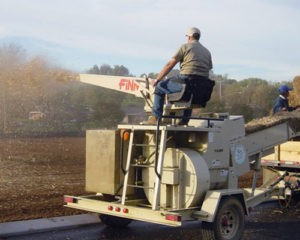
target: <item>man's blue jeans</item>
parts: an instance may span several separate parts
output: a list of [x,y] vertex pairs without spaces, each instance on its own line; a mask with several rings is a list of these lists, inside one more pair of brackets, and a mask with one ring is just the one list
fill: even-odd
[[[180,92],[182,88],[182,83],[186,83],[184,82],[189,79],[189,77],[184,75],[179,75],[172,77],[158,83],[155,88],[154,95],[154,102],[153,106],[152,113],[156,118],[160,118],[162,116],[163,112],[163,107],[165,99],[165,95],[177,92]],[[182,120],[187,122],[188,121],[190,116],[191,116],[192,111],[191,109],[188,109],[184,110],[183,118]]]

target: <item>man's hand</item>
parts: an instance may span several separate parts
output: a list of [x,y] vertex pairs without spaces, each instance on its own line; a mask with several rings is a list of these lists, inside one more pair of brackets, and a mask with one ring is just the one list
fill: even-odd
[[152,83],[152,84],[154,87],[158,84],[159,80],[155,79],[154,79]]

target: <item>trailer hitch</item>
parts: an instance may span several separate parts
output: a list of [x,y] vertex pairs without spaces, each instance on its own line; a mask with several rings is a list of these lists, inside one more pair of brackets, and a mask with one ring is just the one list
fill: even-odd
[[289,174],[290,173],[286,172],[278,178],[275,182],[270,185],[271,189],[272,188],[276,185],[281,181],[284,180],[285,177],[289,175]]

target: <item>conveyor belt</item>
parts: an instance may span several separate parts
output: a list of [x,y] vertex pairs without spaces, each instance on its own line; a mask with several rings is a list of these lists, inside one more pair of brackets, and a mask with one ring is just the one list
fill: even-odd
[[260,153],[263,155],[268,154],[270,149],[277,145],[285,142],[296,137],[300,136],[300,111],[294,112],[287,112],[279,114],[275,116],[258,119],[252,121],[245,125],[246,135],[246,143],[249,156],[256,155],[254,154]]
[[264,117],[259,119],[255,119],[251,121],[245,125],[246,134],[250,134],[261,130],[269,128],[273,126],[278,125],[284,122],[288,122],[288,125],[296,132],[300,132],[300,111],[296,110],[298,111],[288,112],[280,112],[273,116]]

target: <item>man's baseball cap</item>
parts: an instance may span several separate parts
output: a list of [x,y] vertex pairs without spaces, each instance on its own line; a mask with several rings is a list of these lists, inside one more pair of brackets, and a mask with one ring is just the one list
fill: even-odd
[[195,27],[191,27],[193,28],[189,28],[186,34],[186,36],[194,36],[192,35],[196,33],[200,35],[201,35],[201,33],[199,29]]
[[286,85],[281,85],[283,86],[280,86],[278,90],[279,90],[279,93],[283,93],[288,92],[292,90],[293,90],[293,89]]

